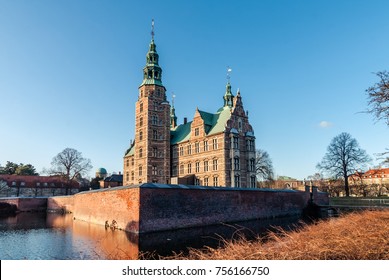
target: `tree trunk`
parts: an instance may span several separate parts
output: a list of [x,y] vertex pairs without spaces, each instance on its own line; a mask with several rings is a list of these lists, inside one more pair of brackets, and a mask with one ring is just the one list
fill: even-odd
[[348,176],[344,176],[345,183],[345,187],[346,197],[349,197],[349,187],[348,180]]

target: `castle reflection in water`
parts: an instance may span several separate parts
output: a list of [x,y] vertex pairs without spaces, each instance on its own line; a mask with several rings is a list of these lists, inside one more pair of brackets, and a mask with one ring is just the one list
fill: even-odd
[[251,221],[245,223],[192,228],[172,231],[167,231],[155,233],[137,234],[116,230],[93,224],[73,219],[71,214],[62,215],[51,213],[20,213],[11,217],[0,217],[0,243],[2,248],[0,252],[0,259],[48,259],[93,259],[114,260],[127,259],[132,260],[137,259],[141,256],[148,258],[158,258],[158,256],[168,256],[176,252],[186,252],[188,247],[197,248],[204,246],[218,247],[223,245],[223,241],[244,236],[249,239],[265,232],[275,226],[288,227],[293,227],[297,225],[299,217]]

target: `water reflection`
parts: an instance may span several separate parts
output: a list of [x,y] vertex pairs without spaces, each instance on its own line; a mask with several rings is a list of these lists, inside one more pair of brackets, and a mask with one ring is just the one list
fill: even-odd
[[140,252],[146,252],[146,255],[155,257],[159,255],[165,256],[170,255],[174,252],[186,252],[188,247],[199,248],[205,245],[215,247],[223,245],[223,240],[229,240],[243,235],[249,239],[265,232],[273,226],[280,226],[284,228],[293,227],[299,222],[299,217],[263,220],[259,220],[236,224],[227,224],[216,226],[212,226],[144,234],[133,234],[118,230],[105,229],[104,225],[96,225],[73,219],[72,215],[61,215],[50,213],[20,213],[12,217],[0,218],[0,259],[138,259]]

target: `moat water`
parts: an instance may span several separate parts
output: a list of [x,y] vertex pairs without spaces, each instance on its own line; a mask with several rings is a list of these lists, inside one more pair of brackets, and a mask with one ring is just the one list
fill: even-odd
[[45,260],[80,260],[84,259],[91,260],[139,259],[140,254],[145,258],[158,258],[158,256],[168,256],[180,252],[187,252],[187,247],[198,248],[205,246],[215,247],[222,246],[224,241],[239,238],[243,236],[249,239],[254,238],[278,227],[289,229],[294,228],[299,225],[302,220],[298,217],[294,217],[258,220],[236,224],[227,224],[146,234],[134,234],[118,230],[107,229],[103,226],[75,220],[71,214],[62,215],[51,213],[21,213],[10,217],[0,217],[0,260],[36,260],[40,259]]

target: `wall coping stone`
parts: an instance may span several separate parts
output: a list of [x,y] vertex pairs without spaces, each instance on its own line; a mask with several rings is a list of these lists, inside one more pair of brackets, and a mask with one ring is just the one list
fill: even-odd
[[102,189],[90,190],[81,192],[74,195],[84,194],[82,193],[102,192],[119,190],[128,189],[140,188],[141,189],[176,189],[199,190],[206,190],[227,191],[242,191],[265,192],[275,192],[296,193],[300,193],[305,191],[296,190],[278,189],[260,188],[262,189],[254,188],[242,188],[224,187],[202,186],[189,185],[177,184],[169,184],[147,183],[132,185],[107,188]]

